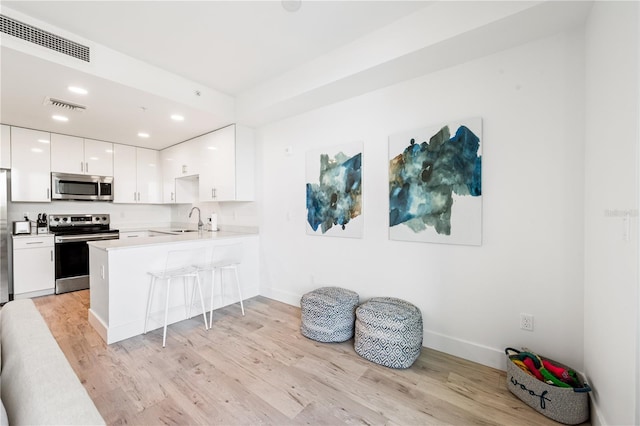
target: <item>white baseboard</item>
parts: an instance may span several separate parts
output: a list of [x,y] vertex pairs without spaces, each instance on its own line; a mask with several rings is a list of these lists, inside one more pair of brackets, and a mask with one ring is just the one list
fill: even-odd
[[593,426],[599,426],[606,425],[606,422],[602,419],[601,411],[596,403],[593,398],[593,393],[590,393],[590,421]]
[[296,293],[288,292],[272,288],[268,288],[264,289],[261,289],[261,295],[268,298],[284,303],[294,306],[300,307],[300,303],[301,295]]
[[504,371],[506,368],[504,350],[493,348],[483,345],[434,332],[429,330],[425,330],[424,337],[423,346],[484,365]]
[[90,308],[88,311],[88,322],[95,330],[106,343],[107,341],[107,328],[103,321],[96,315],[94,311]]

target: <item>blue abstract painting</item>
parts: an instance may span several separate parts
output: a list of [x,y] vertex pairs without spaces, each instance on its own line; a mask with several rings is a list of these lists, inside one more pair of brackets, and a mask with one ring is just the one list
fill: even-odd
[[481,245],[482,232],[482,122],[480,118],[466,120],[394,135],[389,138],[389,218],[390,238],[396,240],[449,243],[456,244]]
[[362,143],[359,142],[307,153],[307,170],[306,197],[307,219],[307,234],[314,235],[339,236],[362,238]]

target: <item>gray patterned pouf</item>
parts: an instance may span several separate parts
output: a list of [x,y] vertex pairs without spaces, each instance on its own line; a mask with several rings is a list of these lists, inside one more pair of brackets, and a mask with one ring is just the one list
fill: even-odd
[[323,287],[304,294],[301,299],[301,333],[311,339],[322,342],[343,342],[353,337],[355,316],[355,310],[359,302],[358,294],[350,290],[338,287]]
[[420,354],[423,338],[423,325],[421,311],[414,305],[401,299],[388,297],[373,298],[359,306],[356,311],[355,334],[354,346],[355,350],[360,356],[378,364],[393,368],[409,368]]

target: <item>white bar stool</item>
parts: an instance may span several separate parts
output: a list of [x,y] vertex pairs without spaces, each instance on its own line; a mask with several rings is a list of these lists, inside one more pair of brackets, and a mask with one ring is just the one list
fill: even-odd
[[[166,344],[166,337],[171,284],[172,280],[179,278],[182,279],[184,287],[184,295],[185,311],[187,318],[191,318],[191,310],[194,299],[196,287],[199,292],[205,328],[207,330],[208,326],[202,291],[198,271],[196,267],[191,264],[202,254],[193,250],[175,250],[168,252],[164,270],[147,272],[151,277],[144,329],[144,335],[147,331],[148,322],[155,286],[157,280],[166,281],[166,293],[163,338],[163,348]],[[188,278],[193,278],[193,283],[191,299],[187,311],[188,289],[187,291]]]
[[212,327],[213,308],[214,304],[215,276],[216,270],[220,270],[221,292],[221,297],[224,301],[224,292],[223,271],[233,271],[237,287],[242,315],[245,316],[242,294],[237,267],[241,264],[243,252],[243,247],[242,243],[236,243],[232,244],[224,245],[214,247],[211,252],[211,256],[208,262],[203,264],[196,264],[197,272],[211,272],[211,286],[210,309],[209,326]]

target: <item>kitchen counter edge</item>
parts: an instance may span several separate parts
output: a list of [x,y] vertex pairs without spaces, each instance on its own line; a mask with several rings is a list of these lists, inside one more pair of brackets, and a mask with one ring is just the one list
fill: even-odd
[[198,232],[191,232],[178,235],[169,234],[156,236],[143,237],[132,239],[121,239],[97,241],[91,241],[87,243],[91,247],[108,251],[113,250],[158,245],[163,245],[177,243],[181,243],[193,241],[214,241],[237,238],[258,237],[259,233],[245,233],[225,231],[212,232],[210,231],[203,231],[202,233]]

